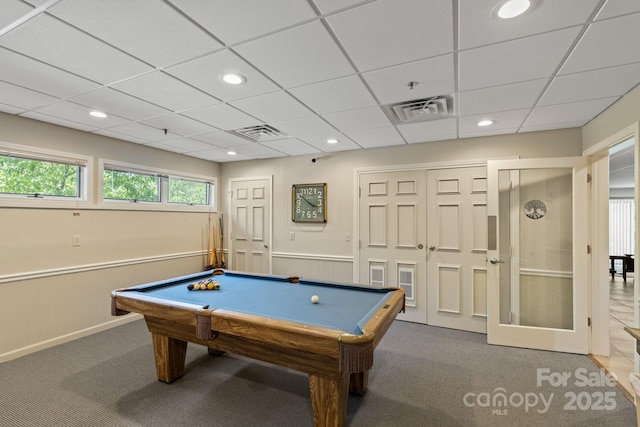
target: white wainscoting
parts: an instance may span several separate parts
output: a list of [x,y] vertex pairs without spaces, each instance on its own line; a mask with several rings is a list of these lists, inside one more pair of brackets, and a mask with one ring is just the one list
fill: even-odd
[[67,268],[10,275],[0,277],[0,363],[9,360],[69,341],[137,319],[138,315],[111,317],[111,290],[146,283],[196,272],[202,269],[204,253],[199,252],[176,254]]
[[353,256],[347,256],[325,255],[292,253],[276,252],[272,252],[272,270],[273,274],[292,276],[298,276],[305,279],[347,283],[353,283]]

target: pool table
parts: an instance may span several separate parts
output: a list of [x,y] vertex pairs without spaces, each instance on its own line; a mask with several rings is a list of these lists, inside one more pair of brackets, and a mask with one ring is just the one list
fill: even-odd
[[[112,291],[112,314],[117,316],[133,312],[142,314],[152,335],[157,375],[160,381],[170,383],[183,375],[188,341],[206,346],[211,354],[233,353],[308,373],[314,422],[316,426],[340,426],[344,424],[349,391],[362,395],[367,387],[368,372],[372,367],[375,348],[399,312],[404,311],[404,292],[397,288],[382,288],[305,280],[294,277],[250,274],[225,270],[214,270]],[[220,290],[189,290],[189,285],[208,279],[217,281]],[[310,301],[315,294],[320,298],[318,303]]]

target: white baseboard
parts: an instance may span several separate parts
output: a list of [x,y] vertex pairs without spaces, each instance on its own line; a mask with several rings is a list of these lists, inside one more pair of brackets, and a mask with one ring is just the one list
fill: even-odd
[[6,353],[0,354],[0,363],[6,362],[32,353],[52,347],[81,338],[92,334],[113,328],[143,318],[141,314],[129,314],[104,323],[71,333],[14,350]]

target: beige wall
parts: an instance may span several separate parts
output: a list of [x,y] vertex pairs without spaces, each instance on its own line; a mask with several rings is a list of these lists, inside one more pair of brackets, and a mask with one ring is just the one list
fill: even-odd
[[586,150],[605,140],[623,129],[639,121],[640,121],[640,86],[637,86],[625,96],[610,107],[583,127],[583,149]]

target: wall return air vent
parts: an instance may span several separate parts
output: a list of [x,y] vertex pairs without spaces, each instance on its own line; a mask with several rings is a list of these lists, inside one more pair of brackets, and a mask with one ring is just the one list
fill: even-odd
[[281,131],[269,125],[266,124],[262,125],[252,126],[230,131],[231,133],[254,142],[260,142],[284,139],[289,137],[288,135]]
[[390,120],[395,124],[399,124],[412,123],[433,120],[451,117],[454,115],[453,98],[451,95],[443,95],[385,105],[383,107]]

